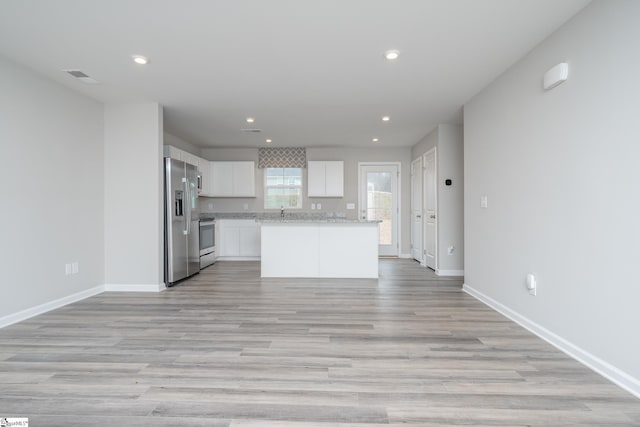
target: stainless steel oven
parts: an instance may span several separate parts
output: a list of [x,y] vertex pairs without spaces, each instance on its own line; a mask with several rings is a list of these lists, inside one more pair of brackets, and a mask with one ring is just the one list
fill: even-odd
[[200,250],[200,270],[214,263],[216,258],[216,249],[215,240],[216,242],[215,220],[200,220],[199,230]]

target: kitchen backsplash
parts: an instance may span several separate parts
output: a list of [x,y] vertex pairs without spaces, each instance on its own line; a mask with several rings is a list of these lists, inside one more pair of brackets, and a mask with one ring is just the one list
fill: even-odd
[[[234,218],[241,218],[242,214],[250,218],[255,218],[258,213],[266,218],[280,217],[280,209],[274,209],[264,210],[262,198],[218,198],[198,197],[199,209],[202,214],[232,214]],[[357,210],[345,210],[346,201],[342,199],[329,199],[314,199],[313,204],[321,204],[323,209],[308,209],[312,202],[308,199],[304,201],[307,206],[303,209],[284,209],[288,216],[294,215],[290,218],[313,219],[336,218],[357,219]]]

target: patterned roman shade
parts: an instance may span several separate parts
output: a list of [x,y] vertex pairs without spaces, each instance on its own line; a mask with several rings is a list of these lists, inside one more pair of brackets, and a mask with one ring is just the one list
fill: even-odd
[[266,148],[259,148],[259,155],[258,168],[306,168],[306,149],[303,147],[268,147]]

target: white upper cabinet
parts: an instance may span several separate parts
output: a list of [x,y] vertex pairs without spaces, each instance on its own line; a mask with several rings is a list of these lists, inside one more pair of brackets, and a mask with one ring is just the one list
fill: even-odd
[[211,185],[210,170],[210,161],[200,158],[199,160],[198,169],[201,175],[201,191],[200,196],[209,196],[211,192],[210,183]]
[[343,197],[344,193],[344,161],[307,161],[308,173],[308,197]]
[[183,161],[183,155],[184,151],[177,148],[169,145],[166,145],[163,147],[164,151],[164,157],[168,157],[169,158],[178,160]]
[[343,197],[344,193],[344,161],[327,161],[325,164],[325,195],[328,197]]
[[255,197],[255,163],[252,161],[239,161],[237,162],[233,162],[233,193],[234,197]]
[[218,162],[212,161],[210,164],[210,184],[209,186],[211,190],[209,194],[213,197],[233,197],[233,167],[232,162]]
[[183,151],[182,156],[182,160],[186,163],[197,167],[198,169],[200,158],[197,156],[192,154],[185,151]]
[[255,197],[255,162],[251,161],[211,161],[209,164],[210,168],[209,172],[210,180],[209,187],[210,191],[208,196],[213,197]]

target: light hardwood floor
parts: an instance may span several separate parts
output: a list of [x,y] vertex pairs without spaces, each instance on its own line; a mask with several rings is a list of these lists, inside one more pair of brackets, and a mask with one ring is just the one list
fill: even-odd
[[333,426],[392,425],[415,426],[456,425],[517,426],[640,425],[640,401],[461,291],[461,280],[439,278],[410,260],[381,260],[379,280],[260,279],[258,262],[219,262],[192,279],[161,293],[105,293],[0,330],[0,416],[28,416],[32,426]]

